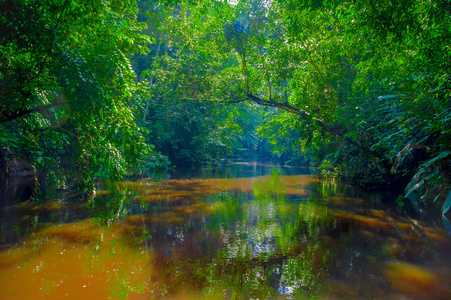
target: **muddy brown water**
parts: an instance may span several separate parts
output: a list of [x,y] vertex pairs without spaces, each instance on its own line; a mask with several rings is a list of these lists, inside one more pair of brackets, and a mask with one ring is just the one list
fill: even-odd
[[176,174],[172,179],[119,182],[112,185],[99,185],[94,200],[87,204],[68,201],[54,193],[53,199],[25,202],[5,201],[0,213],[0,299],[303,299],[451,299],[451,238],[440,220],[432,218],[418,219],[399,212],[385,203],[383,194],[368,193],[311,175],[308,168],[290,168],[254,163],[242,163],[215,169],[206,169],[190,174]]

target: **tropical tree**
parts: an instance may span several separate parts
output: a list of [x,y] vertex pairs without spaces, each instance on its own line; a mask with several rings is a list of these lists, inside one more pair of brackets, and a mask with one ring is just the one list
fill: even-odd
[[183,92],[186,98],[201,101],[237,103],[245,101],[278,108],[288,112],[286,124],[301,131],[300,141],[302,152],[307,153],[327,170],[360,184],[381,186],[395,184],[405,184],[414,178],[404,194],[416,203],[420,195],[434,189],[440,198],[447,194],[450,146],[449,127],[449,63],[450,47],[442,41],[449,40],[449,1],[380,1],[371,5],[365,1],[237,1],[232,4],[214,1],[200,1],[196,4],[184,3],[168,18],[168,32],[182,32],[177,37],[177,50],[175,55],[166,57],[165,82],[178,78],[173,84],[164,86],[164,90]]
[[[449,188],[450,112],[449,68],[450,48],[445,41],[450,40],[450,1],[402,1],[370,2],[364,1],[318,1],[314,3],[303,1],[280,2],[288,30],[288,35],[292,42],[306,45],[307,53],[316,59],[310,59],[311,68],[320,73],[322,69],[332,66],[338,76],[336,81],[330,81],[338,106],[326,104],[332,108],[337,119],[332,120],[346,136],[352,138],[353,143],[342,146],[328,155],[333,166],[346,165],[340,169],[352,177],[365,181],[376,179],[383,184],[411,181],[404,194],[415,204],[423,194],[432,194],[435,198],[446,197]],[[332,74],[330,70],[322,74]],[[326,97],[329,101],[335,97]]]
[[[215,53],[206,48],[199,52],[198,42],[208,42],[203,36],[188,30],[182,20],[184,12],[180,7],[156,5],[148,2],[140,2],[140,18],[148,23],[148,28],[142,32],[155,39],[155,43],[149,45],[150,53],[133,55],[132,63],[137,73],[140,84],[148,87],[148,96],[143,102],[140,123],[148,132],[146,136],[148,143],[155,145],[156,149],[168,157],[175,166],[197,165],[220,162],[229,157],[240,158],[249,158],[266,154],[263,145],[269,145],[258,138],[255,132],[264,112],[243,104],[230,105],[197,98],[197,96],[210,93],[209,86],[203,85],[206,74],[205,64],[209,64]],[[220,60],[216,62],[222,64]]]
[[19,157],[39,166],[42,172],[64,170],[57,178],[62,180],[62,173],[73,172],[63,184],[84,190],[91,188],[94,176],[122,176],[136,157],[150,150],[144,143],[134,119],[137,107],[134,96],[138,91],[129,59],[130,54],[147,51],[148,37],[140,33],[146,24],[137,21],[137,1],[89,1],[67,0],[47,1],[27,0],[23,1],[1,0],[0,7],[2,14],[0,21],[0,96],[0,141],[4,160]]

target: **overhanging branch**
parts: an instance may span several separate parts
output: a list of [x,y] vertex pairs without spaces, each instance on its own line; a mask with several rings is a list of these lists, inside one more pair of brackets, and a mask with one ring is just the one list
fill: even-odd
[[[248,99],[258,104],[265,106],[275,107],[281,109],[299,116],[306,121],[309,117],[313,119],[323,132],[327,132],[335,135],[346,140],[349,143],[355,146],[360,149],[364,150],[362,146],[348,137],[345,137],[343,132],[337,130],[337,129],[329,127],[325,123],[320,120],[310,117],[310,114],[298,108],[293,106],[286,102],[278,102],[270,100],[270,101],[261,98],[252,94],[253,93],[248,93],[247,96]],[[372,154],[378,157],[380,156],[375,153]]]
[[[278,102],[271,100],[265,100],[250,93],[247,96],[250,100],[259,104],[265,106],[275,107],[289,112],[297,115],[306,120],[309,118],[310,114],[298,108],[293,106],[286,102]],[[342,137],[345,135],[341,132],[328,127],[325,123],[319,120],[314,119],[316,123],[320,126],[323,131],[329,132]]]
[[64,102],[55,102],[50,104],[42,106],[41,106],[31,109],[14,111],[14,112],[6,116],[1,116],[0,121],[0,123],[4,123],[10,121],[12,121],[28,114],[34,113],[35,112],[39,112],[50,109],[50,108],[60,106],[67,105],[70,103]]

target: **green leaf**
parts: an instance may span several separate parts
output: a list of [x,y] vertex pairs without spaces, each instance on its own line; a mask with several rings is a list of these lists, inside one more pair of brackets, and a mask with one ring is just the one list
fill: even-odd
[[419,188],[424,184],[424,180],[421,180],[421,181],[415,184],[414,183],[413,181],[408,184],[406,188],[406,192],[405,196],[406,198],[409,197],[410,194]]
[[421,165],[422,168],[426,168],[430,166],[436,162],[440,161],[445,158],[451,154],[451,151],[444,151],[434,158],[427,161]]
[[438,198],[439,198],[440,194],[439,194],[434,198],[433,203],[435,203]]
[[451,206],[451,190],[450,193],[449,193],[447,198],[442,207],[442,214],[446,214],[450,208]]
[[401,195],[397,197],[396,202],[397,205],[403,207],[405,205],[404,201],[405,197],[402,195]]
[[393,98],[397,98],[397,96],[395,95],[387,95],[383,96],[379,96],[378,99],[381,100]]

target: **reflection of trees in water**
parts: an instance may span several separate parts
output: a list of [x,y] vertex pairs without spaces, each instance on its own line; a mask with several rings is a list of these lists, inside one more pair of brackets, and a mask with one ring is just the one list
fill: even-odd
[[[46,263],[55,248],[48,243],[58,240],[68,249],[73,246],[83,255],[79,258],[83,264],[93,267],[103,276],[103,269],[117,273],[110,279],[117,282],[111,290],[119,296],[135,292],[144,293],[150,297],[177,297],[185,294],[214,298],[273,298],[280,294],[297,299],[325,297],[352,298],[389,298],[398,292],[405,295],[405,287],[413,281],[435,288],[442,295],[450,295],[445,287],[446,280],[434,275],[434,269],[439,263],[440,247],[447,250],[446,234],[418,221],[406,219],[387,210],[375,209],[382,207],[378,197],[362,199],[357,192],[350,192],[331,181],[323,183],[317,179],[282,175],[275,171],[271,176],[259,179],[219,180],[172,181],[160,185],[148,182],[120,183],[110,191],[100,191],[88,206],[94,219],[60,226],[50,226],[44,230],[35,229],[34,243],[42,253],[41,259]],[[34,203],[16,209],[37,212],[56,210],[60,216],[52,222],[66,222],[61,213],[68,210],[68,204]],[[105,262],[118,267],[115,272],[109,267],[101,267]],[[409,277],[408,270],[415,270],[416,277]],[[127,259],[133,255],[137,260],[128,264]],[[164,198],[159,200],[153,195],[161,192]],[[430,263],[430,267],[422,267],[425,259]],[[137,267],[143,275],[135,278]],[[449,271],[449,265],[439,267]],[[434,284],[428,278],[438,278]],[[404,263],[393,264],[394,259]]]
[[[409,227],[412,222],[385,211],[372,209],[381,206],[378,197],[368,198],[369,205],[354,192],[350,196],[342,193],[344,189],[328,183],[325,188],[311,192],[315,197],[295,199],[273,191],[277,184],[279,192],[285,188],[275,175],[264,184],[256,182],[253,193],[241,193],[234,191],[224,191],[208,196],[204,200],[211,209],[205,216],[206,223],[199,235],[204,237],[204,245],[217,245],[210,255],[217,253],[213,258],[201,260],[177,258],[168,274],[179,274],[181,264],[186,271],[179,276],[193,278],[196,289],[202,288],[201,295],[214,297],[225,292],[226,297],[272,298],[279,294],[287,294],[297,298],[331,296],[355,298],[390,297],[396,294],[390,282],[394,278],[400,282],[409,282],[408,278],[393,276],[393,272],[383,271],[394,269],[390,263],[394,255],[401,259],[426,256],[433,259],[433,248],[423,241],[416,241],[412,247],[402,251],[399,244],[405,244],[399,234],[405,236],[411,243],[413,236],[420,234],[427,239],[428,229],[412,232]],[[441,295],[447,295],[442,283],[434,284],[441,287]],[[394,285],[403,287],[406,283]]]
[[[267,188],[273,190],[275,185],[279,184],[278,191],[283,189],[282,182],[277,182],[277,175],[272,177],[266,187],[256,185],[253,195],[246,193],[222,192],[207,198],[208,203],[212,203],[215,211],[207,218],[206,235],[215,232],[214,236],[219,237],[216,241],[222,244],[214,258],[201,266],[196,275],[189,273],[190,278],[203,278],[204,285],[203,290],[203,295],[218,295],[225,291],[229,296],[258,298],[273,297],[278,294],[295,294],[312,295],[318,291],[318,274],[327,260],[321,256],[320,246],[317,242],[316,232],[321,223],[319,217],[325,220],[327,211],[323,204],[321,208],[313,203],[288,201],[279,193],[265,193],[261,191]],[[181,262],[191,264],[191,260]],[[180,267],[180,261],[176,265]]]

